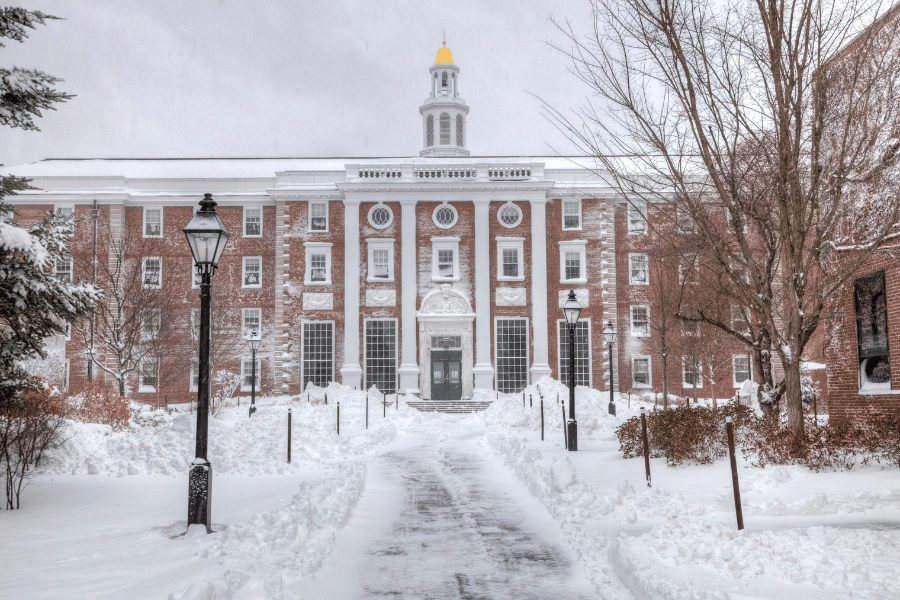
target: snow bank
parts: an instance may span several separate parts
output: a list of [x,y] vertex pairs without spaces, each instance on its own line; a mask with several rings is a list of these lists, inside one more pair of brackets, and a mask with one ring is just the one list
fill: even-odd
[[753,580],[755,585],[773,582],[785,590],[784,584],[813,585],[828,592],[829,597],[854,598],[895,598],[900,568],[895,559],[900,551],[900,532],[850,528],[818,527],[756,532],[738,531],[732,526],[713,523],[674,521],[653,528],[649,533],[632,537],[621,535],[611,547],[610,556],[618,572],[638,598],[660,600],[674,599],[729,598],[725,591],[709,592],[696,588],[693,582],[719,578]]

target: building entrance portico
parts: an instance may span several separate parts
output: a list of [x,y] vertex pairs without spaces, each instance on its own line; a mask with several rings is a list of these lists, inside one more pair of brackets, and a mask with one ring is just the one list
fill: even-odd
[[471,398],[474,384],[473,375],[473,322],[476,316],[467,298],[448,284],[442,284],[439,289],[428,293],[423,299],[417,318],[419,326],[419,357],[421,369],[420,388],[424,398],[434,400],[455,400]]

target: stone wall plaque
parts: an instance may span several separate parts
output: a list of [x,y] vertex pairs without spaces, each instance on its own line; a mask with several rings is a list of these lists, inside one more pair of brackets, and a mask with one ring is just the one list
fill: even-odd
[[[589,305],[589,293],[587,289],[574,289],[577,301],[583,309]],[[559,308],[563,307],[568,297],[569,290],[559,291]]]
[[396,306],[396,291],[392,289],[366,289],[365,302],[366,307],[392,307]]
[[303,293],[303,310],[333,310],[333,293],[307,293]]
[[495,304],[498,306],[526,306],[526,288],[516,288],[498,287],[495,291]]

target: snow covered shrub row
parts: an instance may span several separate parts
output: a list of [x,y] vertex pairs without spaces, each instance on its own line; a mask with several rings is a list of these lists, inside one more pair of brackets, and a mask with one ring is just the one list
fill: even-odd
[[130,402],[126,397],[122,397],[111,387],[100,382],[96,382],[80,393],[68,396],[66,402],[71,410],[69,417],[74,420],[87,423],[96,423],[110,426],[115,430],[120,430],[126,428],[132,415]]
[[[732,417],[735,424],[736,444],[740,445],[748,425],[754,422],[755,416],[751,408],[738,404],[727,404],[717,409],[700,406],[681,406],[664,410],[650,411],[647,415],[650,452],[652,458],[665,457],[669,465],[674,466],[690,460],[704,465],[727,455],[725,427],[724,423],[727,416]],[[616,430],[624,458],[643,456],[641,417],[637,416],[629,419]]]

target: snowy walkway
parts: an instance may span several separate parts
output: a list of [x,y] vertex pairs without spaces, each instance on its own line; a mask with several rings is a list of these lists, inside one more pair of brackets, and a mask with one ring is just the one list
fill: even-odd
[[[369,465],[367,488],[377,488],[378,494],[364,494],[353,518],[338,540],[331,560],[322,569],[313,588],[301,592],[298,597],[336,598],[475,599],[583,599],[597,597],[575,558],[565,547],[555,524],[524,486],[504,468],[493,454],[486,451],[475,432],[454,430],[450,423],[437,444],[435,431],[419,432]],[[358,536],[376,514],[391,515],[382,521],[379,533],[361,541]],[[353,590],[338,584],[334,578],[351,574],[356,580]]]

